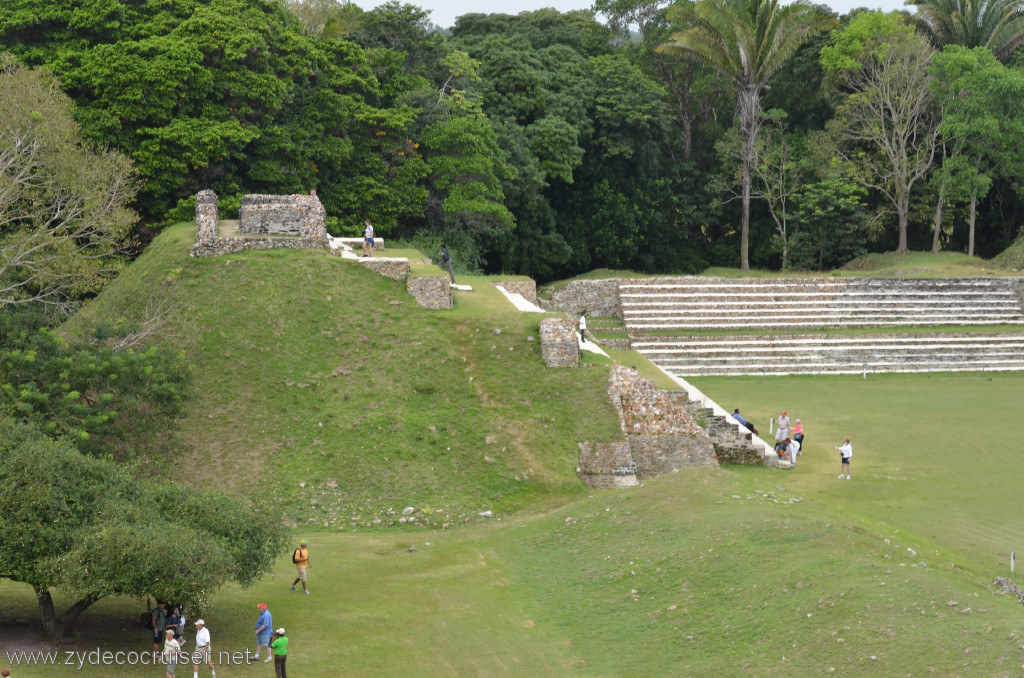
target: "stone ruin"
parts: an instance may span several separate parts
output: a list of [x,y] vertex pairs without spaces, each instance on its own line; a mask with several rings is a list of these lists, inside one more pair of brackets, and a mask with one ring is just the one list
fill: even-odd
[[326,213],[318,198],[312,195],[247,195],[242,198],[236,234],[221,234],[217,196],[213,191],[205,190],[196,195],[196,241],[189,254],[199,257],[220,255],[249,250],[272,249],[282,247],[317,249],[329,247],[329,239],[325,224]]

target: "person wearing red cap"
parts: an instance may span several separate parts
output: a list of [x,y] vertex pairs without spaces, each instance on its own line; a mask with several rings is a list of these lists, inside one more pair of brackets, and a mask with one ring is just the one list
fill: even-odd
[[269,662],[273,660],[272,654],[270,648],[271,637],[273,628],[272,617],[267,608],[267,604],[261,603],[256,606],[260,613],[256,625],[255,635],[257,636],[257,643],[255,653],[255,659],[259,660],[260,651],[261,647],[267,648],[267,655],[264,662]]
[[781,441],[789,437],[790,430],[790,420],[786,411],[783,410],[777,421],[776,442]]

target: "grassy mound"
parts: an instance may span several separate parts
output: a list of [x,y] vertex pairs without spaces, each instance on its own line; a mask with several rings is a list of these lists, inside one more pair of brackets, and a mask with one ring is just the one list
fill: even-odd
[[1007,249],[992,259],[992,264],[1009,271],[1018,274],[1024,270],[1024,236],[1017,238]]
[[183,423],[185,446],[179,457],[153,461],[172,477],[185,482],[270,492],[289,521],[338,529],[396,522],[407,505],[419,509],[418,522],[439,526],[475,518],[480,511],[508,512],[582,494],[575,472],[578,440],[620,438],[616,416],[606,396],[606,370],[546,370],[540,355],[537,315],[517,313],[485,279],[465,279],[479,290],[458,298],[458,309],[450,312],[425,312],[405,291],[405,285],[323,252],[275,250],[204,259],[189,258],[193,229],[185,223],[164,232],[126,273],[76,318],[69,331],[78,331],[96,321],[135,320],[156,308],[170,309],[161,336],[187,351],[195,366],[195,398]]
[[1008,272],[1002,264],[957,252],[909,252],[899,253],[891,252],[870,254],[855,259],[838,269],[835,275],[908,278],[917,277],[964,277],[1006,275]]

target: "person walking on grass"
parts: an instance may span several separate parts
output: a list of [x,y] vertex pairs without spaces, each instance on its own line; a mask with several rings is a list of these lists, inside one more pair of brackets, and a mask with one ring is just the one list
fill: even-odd
[[455,279],[452,266],[452,258],[445,244],[442,243],[440,247],[440,259],[439,266],[442,268],[446,268],[449,273],[451,281],[451,284],[455,285]]
[[261,648],[267,648],[267,653],[264,662],[268,662],[272,661],[272,656],[269,648],[272,632],[272,617],[265,603],[261,603],[256,606],[260,613],[257,621],[255,634],[257,638],[257,643],[254,655],[257,661],[259,658]]
[[843,445],[840,447],[833,447],[834,450],[840,451],[841,457],[841,472],[838,477],[841,479],[843,478],[850,479],[850,461],[852,457],[852,446],[849,438],[846,438]]
[[301,583],[304,593],[308,595],[310,593],[307,587],[306,571],[310,564],[310,559],[306,540],[301,540],[298,548],[293,553],[293,562],[296,566],[297,570],[297,576],[290,588],[292,590],[297,590],[296,585]]
[[193,660],[194,678],[198,678],[199,663],[205,663],[212,671],[212,678],[216,678],[216,672],[215,667],[212,661],[212,647],[209,630],[205,626],[204,619],[200,619],[195,622],[197,628],[195,640],[196,644],[196,649],[193,655]]
[[578,322],[580,339],[581,343],[586,343],[585,332],[587,328],[587,324],[585,315],[587,311],[584,309],[580,314]]
[[271,645],[274,653],[275,673],[277,678],[287,678],[286,665],[288,646],[288,638],[286,637],[284,628],[279,628],[274,632],[275,638]]
[[797,418],[794,425],[793,430],[793,440],[799,442],[802,448],[804,441],[804,428],[801,419]]
[[372,257],[372,250],[374,242],[374,229],[369,219],[364,222],[365,230],[364,228],[363,245],[364,257]]
[[179,654],[181,650],[180,644],[174,637],[174,633],[172,629],[166,629],[161,658],[164,664],[167,678],[174,678]]

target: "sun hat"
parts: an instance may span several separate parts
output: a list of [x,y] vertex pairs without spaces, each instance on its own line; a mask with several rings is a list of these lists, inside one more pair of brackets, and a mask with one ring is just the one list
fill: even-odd
[[268,606],[264,603],[259,603],[257,606],[258,609],[265,610],[267,607]]
[[277,629],[275,633],[278,635],[285,635],[285,630],[282,626],[281,628]]
[[201,625],[205,625],[205,623],[203,619],[199,619],[195,621],[195,625],[197,626]]
[[308,545],[307,541],[305,540],[301,540],[300,542],[300,546],[303,546]]

